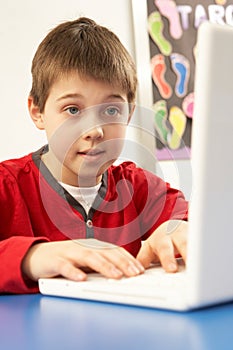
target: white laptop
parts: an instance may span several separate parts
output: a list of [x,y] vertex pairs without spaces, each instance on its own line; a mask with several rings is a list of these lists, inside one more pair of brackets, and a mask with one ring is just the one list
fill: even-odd
[[188,310],[225,302],[233,300],[233,171],[233,28],[226,25],[218,25],[205,22],[200,27],[198,33],[198,53],[196,65],[195,90],[195,103],[193,123],[192,148],[193,185],[189,220],[190,228],[188,235],[188,255],[186,267],[180,267],[180,272],[173,274],[165,273],[161,267],[152,267],[140,276],[116,280],[108,279],[97,273],[89,274],[86,282],[75,282],[60,278],[39,279],[39,286],[41,294],[117,303],[175,310]]

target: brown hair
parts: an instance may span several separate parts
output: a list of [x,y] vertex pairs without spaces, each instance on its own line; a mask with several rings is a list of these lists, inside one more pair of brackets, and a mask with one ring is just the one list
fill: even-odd
[[128,102],[133,102],[135,98],[137,81],[135,65],[131,57],[116,35],[106,28],[97,24],[89,18],[82,17],[76,20],[63,23],[54,28],[44,39],[40,44],[36,52],[32,62],[32,88],[30,94],[33,99],[35,104],[39,107],[41,112],[43,112],[46,101],[53,83],[64,75],[73,71],[78,71],[81,77],[87,77],[106,82],[119,87],[127,94]]

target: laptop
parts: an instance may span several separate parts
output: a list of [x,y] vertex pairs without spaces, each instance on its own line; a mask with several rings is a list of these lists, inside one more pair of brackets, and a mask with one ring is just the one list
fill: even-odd
[[75,282],[62,278],[43,278],[39,280],[39,288],[41,293],[47,295],[115,303],[181,311],[189,310],[227,302],[233,300],[233,227],[233,186],[233,153],[232,149],[233,135],[233,28],[227,25],[221,25],[205,22],[199,27],[195,81],[195,102],[192,133],[192,152],[193,186],[190,204],[187,261],[186,267],[180,260],[179,272],[172,274],[167,273],[159,266],[150,267],[143,275],[117,280],[109,279],[97,273],[90,273],[86,282]]

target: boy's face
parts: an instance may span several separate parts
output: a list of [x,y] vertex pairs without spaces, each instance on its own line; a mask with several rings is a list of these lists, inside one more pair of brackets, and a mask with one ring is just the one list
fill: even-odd
[[121,91],[112,85],[89,78],[81,79],[78,73],[74,72],[62,78],[53,84],[46,102],[43,113],[40,113],[38,108],[34,105],[32,100],[29,97],[29,111],[37,127],[45,130],[49,144],[49,152],[42,157],[48,167],[55,177],[70,185],[81,186],[92,186],[99,182],[103,173],[118,157],[122,149],[127,125],[129,121],[130,117],[129,107],[126,94]]

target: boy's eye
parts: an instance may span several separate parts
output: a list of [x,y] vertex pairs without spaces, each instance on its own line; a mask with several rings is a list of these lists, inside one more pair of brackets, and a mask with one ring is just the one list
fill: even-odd
[[78,108],[73,106],[74,107],[71,107],[67,108],[67,111],[72,115],[77,115],[80,111]]
[[118,108],[116,107],[109,107],[105,109],[104,114],[106,114],[108,116],[113,117],[117,116],[120,112]]

